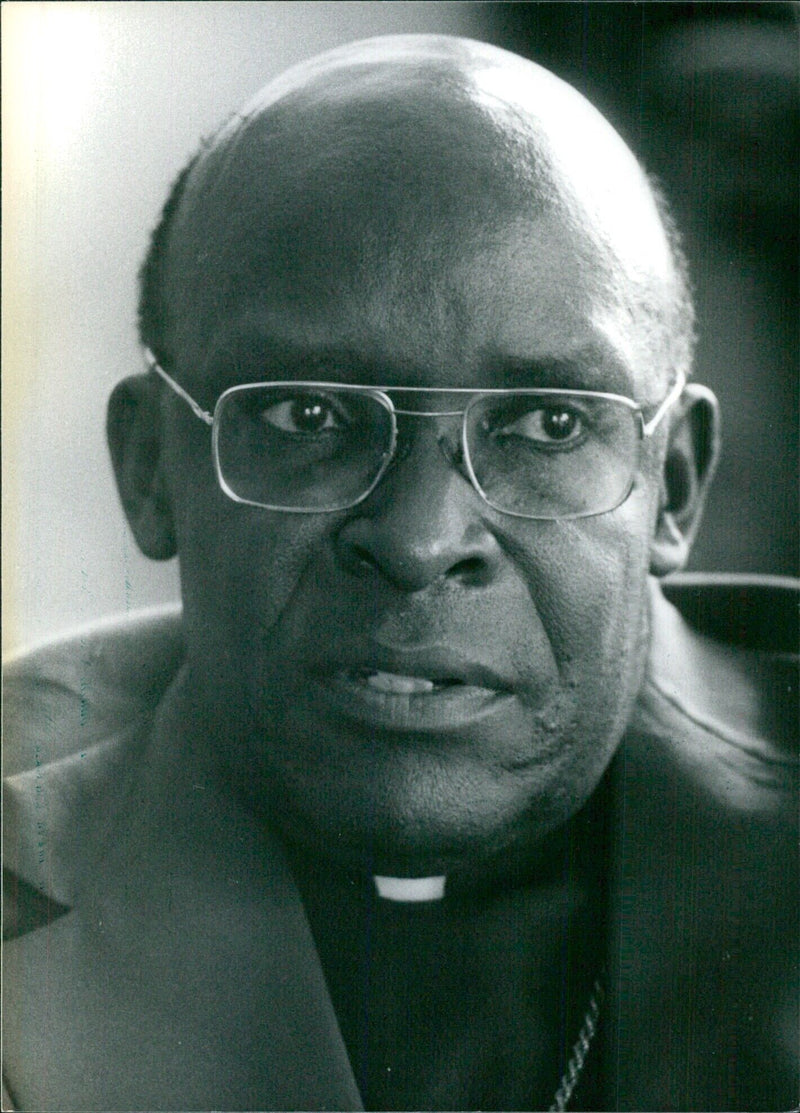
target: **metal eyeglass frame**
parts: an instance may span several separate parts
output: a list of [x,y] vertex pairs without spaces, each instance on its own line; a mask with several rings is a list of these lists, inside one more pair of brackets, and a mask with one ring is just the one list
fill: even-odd
[[[284,380],[242,384],[228,388],[217,399],[213,414],[202,408],[193,397],[162,368],[151,351],[145,348],[145,356],[149,370],[155,371],[173,391],[186,402],[195,416],[211,428],[213,461],[217,480],[224,493],[235,502],[264,509],[289,513],[331,513],[351,509],[367,499],[382,480],[395,456],[397,441],[397,416],[412,417],[462,417],[461,440],[461,454],[469,481],[484,502],[497,511],[518,518],[547,521],[574,520],[609,513],[624,503],[634,487],[635,468],[628,486],[617,502],[604,509],[560,515],[531,514],[511,510],[495,505],[483,490],[474,472],[467,440],[467,416],[470,404],[463,410],[445,411],[404,410],[396,408],[388,393],[470,395],[476,400],[486,396],[520,395],[543,396],[569,396],[604,399],[621,403],[639,418],[640,441],[652,435],[668,411],[680,396],[686,384],[686,374],[680,370],[674,383],[649,420],[645,422],[643,406],[629,398],[613,393],[553,388],[493,388],[489,389],[360,385],[306,380]],[[366,393],[377,399],[391,417],[391,440],[382,464],[368,489],[356,498],[341,506],[331,507],[287,507],[244,499],[231,490],[222,473],[219,461],[217,416],[226,398],[236,393],[260,387],[276,387],[298,385],[318,389],[331,389]]]

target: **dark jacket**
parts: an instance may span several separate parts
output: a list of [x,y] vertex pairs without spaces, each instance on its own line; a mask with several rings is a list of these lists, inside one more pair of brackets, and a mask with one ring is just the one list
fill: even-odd
[[[12,1101],[22,1110],[359,1109],[360,1099],[299,895],[280,845],[185,762],[171,756],[159,721],[182,658],[179,614],[171,610],[110,624],[35,652],[6,670],[6,851],[11,909],[6,912],[4,1062]],[[606,1110],[781,1110],[798,1104],[798,892],[796,686],[790,658],[797,631],[797,592],[783,581],[688,577],[665,589],[687,615],[688,622],[653,589],[651,654],[645,684],[614,765],[614,846],[610,868],[612,901],[603,1055]]]

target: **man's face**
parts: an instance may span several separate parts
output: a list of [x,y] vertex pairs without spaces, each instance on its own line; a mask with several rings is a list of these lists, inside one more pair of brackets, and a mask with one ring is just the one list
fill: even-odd
[[[374,872],[417,875],[455,871],[541,838],[575,812],[594,790],[618,743],[640,682],[646,636],[645,587],[663,448],[646,440],[641,470],[629,499],[614,512],[576,521],[531,521],[490,509],[437,443],[458,441],[458,419],[400,418],[402,453],[369,499],[347,511],[298,515],[238,505],[222,494],[214,477],[208,430],[172,395],[166,403],[165,464],[178,538],[192,691],[202,726],[228,777],[289,836]],[[560,386],[617,392],[649,404],[660,401],[669,383],[651,364],[646,335],[631,314],[624,270],[557,211],[493,213],[490,227],[447,206],[433,214],[421,204],[388,232],[366,212],[332,232],[322,217],[305,221],[302,233],[274,264],[274,239],[251,227],[207,233],[204,244],[235,276],[235,298],[196,309],[186,308],[176,325],[172,372],[206,407],[234,383],[294,379],[437,387]]]

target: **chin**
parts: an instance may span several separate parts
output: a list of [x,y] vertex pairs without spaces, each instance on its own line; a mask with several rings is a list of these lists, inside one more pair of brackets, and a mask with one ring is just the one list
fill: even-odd
[[439,778],[391,786],[391,778],[382,785],[375,779],[368,783],[340,782],[333,791],[321,792],[314,784],[283,784],[260,793],[258,808],[264,818],[286,841],[354,873],[403,877],[447,876],[460,885],[472,884],[505,872],[519,870],[584,801],[585,797],[567,802],[563,792],[543,793],[523,784],[508,785],[502,793],[488,770],[480,778],[455,778],[449,786]]

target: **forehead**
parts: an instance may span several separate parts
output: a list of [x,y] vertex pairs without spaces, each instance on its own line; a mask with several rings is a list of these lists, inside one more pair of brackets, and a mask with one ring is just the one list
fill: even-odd
[[382,258],[379,252],[351,268],[336,266],[329,272],[336,281],[316,283],[317,269],[305,254],[269,286],[243,293],[229,313],[221,314],[204,345],[192,340],[185,346],[198,386],[212,393],[238,382],[271,378],[299,378],[429,386],[560,386],[634,394],[648,388],[638,369],[649,365],[647,331],[630,327],[630,309],[608,274],[576,253],[564,229],[546,217],[515,222],[489,238],[481,228],[469,243],[468,230],[461,228],[456,252],[438,254],[426,243],[413,243],[404,258]]
[[557,362],[589,350],[611,354],[598,370],[597,389],[622,389],[619,375],[604,378],[603,366],[621,365],[630,379],[643,359],[637,348],[648,329],[632,326],[669,277],[663,233],[637,169],[608,137],[629,202],[624,238],[614,224],[619,206],[608,201],[600,213],[594,188],[587,193],[573,148],[558,152],[541,120],[516,114],[502,101],[478,97],[470,83],[444,83],[427,71],[413,78],[375,79],[300,89],[257,117],[203,161],[191,181],[172,234],[167,283],[171,317],[171,347],[183,373],[213,378],[222,361],[253,378],[263,357],[285,365],[285,374],[327,362],[338,375],[361,364],[360,377],[415,376],[432,386],[451,373],[483,375]]

